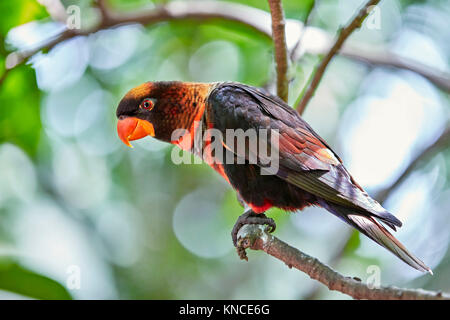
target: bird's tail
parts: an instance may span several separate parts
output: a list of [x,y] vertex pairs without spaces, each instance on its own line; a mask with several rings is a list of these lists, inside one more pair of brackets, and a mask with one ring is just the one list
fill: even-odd
[[426,272],[433,274],[431,269],[418,258],[407,250],[405,246],[398,240],[379,222],[373,217],[360,215],[362,214],[355,213],[350,209],[343,207],[328,204],[324,207],[350,225],[370,238],[383,247],[387,249],[410,266],[420,271]]

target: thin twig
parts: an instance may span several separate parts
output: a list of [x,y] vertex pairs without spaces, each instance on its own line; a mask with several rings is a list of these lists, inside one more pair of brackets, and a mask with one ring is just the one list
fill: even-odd
[[[12,62],[7,64],[6,68],[11,69],[27,61],[31,56],[44,49],[49,50],[58,44],[78,36],[84,36],[105,29],[132,23],[139,23],[147,26],[164,21],[189,19],[207,21],[216,19],[236,22],[252,29],[265,38],[271,39],[271,16],[265,11],[234,3],[211,1],[174,1],[151,10],[145,10],[138,13],[118,13],[108,12],[110,18],[106,22],[102,19],[96,28],[89,30],[68,30],[48,40],[44,43],[30,50],[11,52],[6,60]],[[357,48],[349,48],[345,45],[339,53],[347,57],[370,64],[383,65],[410,70],[423,76],[442,89],[450,93],[450,76],[444,73],[414,61],[401,62],[405,59],[388,52],[380,56],[377,55],[377,51],[368,49],[363,52]],[[309,27],[303,30],[303,35],[313,30],[315,35],[320,36],[322,41],[326,42],[330,41],[327,33],[316,28]],[[317,52],[317,48],[308,46],[305,41],[305,51],[314,54],[326,52]],[[289,19],[286,23],[300,23]]]
[[373,287],[356,278],[346,277],[335,271],[315,258],[306,254],[275,237],[266,231],[265,226],[259,225],[245,225],[239,230],[238,237],[238,244],[241,250],[249,248],[253,250],[261,250],[285,263],[289,268],[293,267],[305,273],[311,278],[320,282],[326,286],[331,290],[335,290],[348,295],[356,299],[393,300],[412,300],[417,299],[450,300],[450,295],[446,293],[428,291],[420,289],[405,289],[394,287]]
[[363,49],[361,47],[351,46],[344,46],[340,51],[340,55],[357,61],[372,65],[377,65],[386,67],[403,69],[411,71],[421,75],[440,88],[445,91],[450,92],[450,74],[405,57],[402,57],[394,53],[383,50]]
[[348,25],[340,30],[339,35],[336,41],[327,54],[322,60],[319,65],[314,72],[314,76],[307,89],[304,95],[301,99],[296,109],[301,114],[303,113],[308,103],[314,95],[315,91],[319,84],[329,63],[332,59],[338,52],[344,43],[347,38],[352,34],[352,32],[359,28],[369,13],[369,8],[377,4],[381,0],[371,0],[366,3],[355,17],[351,21]]
[[6,78],[10,70],[8,69],[6,69],[3,73],[0,78],[0,86],[2,85]]
[[109,7],[105,0],[97,0],[97,6],[100,12],[102,20],[102,24],[107,24],[112,23],[108,20],[111,20]]
[[271,13],[272,36],[274,44],[277,79],[277,95],[282,99],[287,102],[288,98],[289,83],[288,78],[288,52],[286,44],[285,21],[283,9],[281,0],[268,0]]
[[298,58],[297,57],[297,53],[301,51],[301,45],[305,34],[304,30],[309,26],[311,17],[312,17],[312,13],[316,5],[316,0],[312,0],[310,6],[307,11],[302,30],[302,32],[299,37],[295,45],[292,49],[290,53],[290,58],[292,63],[296,62]]
[[101,14],[101,18],[97,26],[89,30],[67,30],[61,33],[47,42],[30,50],[12,52],[9,56],[14,63],[9,64],[6,68],[11,69],[27,61],[31,56],[44,49],[49,50],[60,43],[78,36],[84,36],[104,29],[111,28],[123,25],[137,23],[148,26],[165,21],[193,19],[201,21],[220,20],[232,21],[247,26],[265,37],[271,40],[270,15],[263,11],[255,8],[233,3],[210,1],[175,1],[159,6],[153,9],[131,13],[118,13],[110,11],[104,3],[99,8]]
[[378,192],[376,196],[376,199],[381,202],[385,201],[389,194],[395,189],[403,182],[404,182],[409,175],[423,162],[431,157],[435,154],[440,150],[444,149],[450,146],[450,127],[443,131],[436,141],[426,148],[415,157],[405,169],[402,173],[395,181],[395,182],[388,187]]

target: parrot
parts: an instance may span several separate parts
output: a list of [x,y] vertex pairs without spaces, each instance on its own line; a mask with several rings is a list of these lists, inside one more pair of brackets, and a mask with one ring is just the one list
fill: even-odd
[[[407,264],[420,271],[432,274],[432,270],[409,250],[387,230],[402,227],[402,222],[385,209],[364,190],[353,178],[344,166],[342,160],[296,111],[280,98],[263,89],[236,82],[222,82],[204,83],[173,81],[149,81],[131,89],[120,101],[116,110],[118,136],[126,145],[131,147],[131,141],[149,136],[177,146],[196,155],[201,155],[211,167],[231,185],[245,209],[233,229],[232,236],[235,247],[239,228],[245,224],[264,224],[269,226],[269,232],[274,232],[276,223],[264,214],[273,206],[289,212],[296,212],[310,206],[322,207],[375,242],[388,250]],[[267,130],[271,133],[259,138],[265,141],[267,148],[277,154],[277,167],[267,174],[267,157],[258,153],[254,143],[245,143],[239,153],[233,146],[235,139],[226,134],[231,130]],[[213,139],[196,143],[195,132],[207,133],[209,129],[222,134],[213,136],[220,140],[220,147],[207,151]],[[215,161],[219,151],[231,157],[232,161]]]

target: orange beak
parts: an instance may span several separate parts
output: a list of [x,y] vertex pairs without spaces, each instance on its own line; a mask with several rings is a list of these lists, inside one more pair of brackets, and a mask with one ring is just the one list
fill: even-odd
[[127,146],[132,147],[129,141],[137,140],[149,135],[153,137],[155,136],[154,127],[150,122],[133,117],[128,117],[123,119],[119,119],[117,126],[118,136]]

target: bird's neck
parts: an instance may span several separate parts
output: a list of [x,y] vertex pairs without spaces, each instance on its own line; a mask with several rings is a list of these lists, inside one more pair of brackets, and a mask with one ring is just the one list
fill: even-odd
[[182,106],[182,109],[178,117],[177,129],[181,129],[185,131],[185,134],[178,139],[170,141],[184,150],[192,151],[195,134],[201,134],[202,119],[206,108],[207,98],[213,86],[212,84],[200,83],[182,83],[182,85],[178,88],[177,93],[179,101],[178,105]]
[[180,127],[184,129],[191,130],[191,128],[194,124],[195,121],[201,121],[205,108],[206,104],[206,100],[208,96],[210,89],[211,85],[202,83],[190,83],[184,85],[182,90],[180,90],[180,94],[179,98],[183,109],[180,114],[179,123]]

